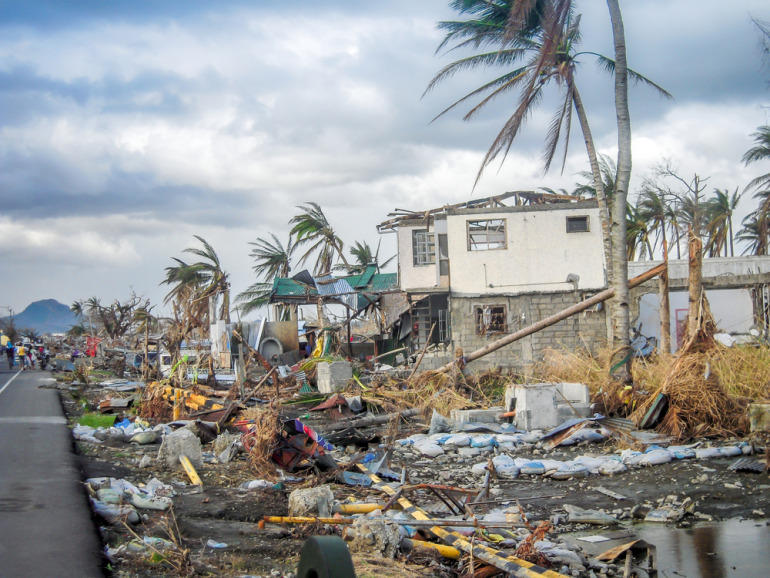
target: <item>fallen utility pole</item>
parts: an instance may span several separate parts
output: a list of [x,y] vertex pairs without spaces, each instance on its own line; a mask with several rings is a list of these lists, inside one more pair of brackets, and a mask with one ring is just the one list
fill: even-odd
[[[557,323],[573,315],[609,299],[614,296],[614,289],[610,288],[568,308],[507,336],[493,342],[465,356],[463,361],[467,364],[503,347]],[[628,281],[629,289],[633,288],[661,274],[665,269],[666,264],[662,264]],[[439,368],[438,372],[445,372],[455,366],[455,360]]]

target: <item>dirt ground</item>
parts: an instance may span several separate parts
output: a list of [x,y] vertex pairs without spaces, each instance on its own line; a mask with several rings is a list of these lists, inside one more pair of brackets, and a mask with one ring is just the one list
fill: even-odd
[[[106,476],[123,478],[138,486],[155,477],[174,486],[178,495],[174,497],[173,516],[147,510],[141,523],[133,527],[98,520],[105,546],[113,548],[142,536],[171,537],[188,556],[154,557],[145,552],[115,556],[104,564],[108,574],[124,577],[168,575],[287,576],[296,571],[300,549],[307,535],[328,530],[307,527],[268,525],[261,530],[256,523],[267,515],[287,515],[288,495],[293,489],[313,484],[312,475],[299,482],[284,482],[282,489],[244,490],[238,486],[255,478],[243,453],[226,465],[207,458],[204,445],[204,463],[198,472],[203,482],[203,490],[191,485],[184,471],[161,468],[156,460],[143,469],[138,466],[144,456],[156,457],[160,444],[137,445],[111,438],[102,443],[74,442],[83,479]],[[737,458],[681,460],[658,466],[636,469],[614,476],[591,475],[585,478],[560,481],[541,476],[521,476],[514,480],[492,479],[489,508],[515,506],[517,499],[529,521],[555,520],[554,536],[588,528],[586,524],[567,524],[565,504],[611,513],[619,519],[621,528],[631,528],[636,505],[654,506],[666,502],[681,503],[687,496],[695,502],[692,511],[678,524],[686,526],[702,520],[735,518],[766,519],[770,511],[770,477],[765,473],[734,472],[727,469]],[[411,484],[433,483],[479,490],[484,479],[471,473],[471,466],[495,454],[463,458],[453,453],[429,459],[409,447],[395,447],[390,467],[399,473],[405,467]],[[463,572],[457,563],[428,556],[390,561],[375,553],[353,556],[358,576],[459,576]],[[619,447],[610,441],[556,449],[547,453],[535,446],[516,453],[515,457],[569,460],[577,456],[609,454]],[[388,498],[378,490],[332,484],[335,498],[384,503]],[[447,512],[433,494],[417,491],[409,497],[427,511]],[[65,388],[61,395],[65,410],[73,420],[82,410],[82,399],[74,400]],[[421,430],[419,424],[401,433],[401,438]],[[596,489],[601,488],[625,497],[618,500]],[[87,393],[96,400],[102,393],[93,389]],[[720,440],[720,446],[738,440]],[[614,528],[599,527],[600,531],[610,531]]]

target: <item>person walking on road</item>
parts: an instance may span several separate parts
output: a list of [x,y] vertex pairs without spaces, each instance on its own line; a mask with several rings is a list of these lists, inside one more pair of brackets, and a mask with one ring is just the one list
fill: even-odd
[[13,368],[15,364],[15,355],[16,351],[12,341],[8,340],[5,347],[5,351],[8,361],[9,369]]
[[22,371],[26,369],[29,363],[28,358],[28,353],[26,348],[23,342],[18,344],[17,353],[19,358],[21,369]]

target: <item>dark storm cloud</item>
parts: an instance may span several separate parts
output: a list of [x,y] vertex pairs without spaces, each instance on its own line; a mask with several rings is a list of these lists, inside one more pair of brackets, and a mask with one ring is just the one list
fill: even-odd
[[243,207],[245,202],[253,204],[254,192],[207,189],[199,186],[159,184],[152,173],[128,172],[115,167],[104,180],[104,185],[95,191],[86,190],[91,186],[78,169],[56,156],[44,153],[23,155],[15,151],[0,159],[0,180],[4,194],[4,215],[15,219],[26,220],[41,217],[90,217],[113,214],[138,217],[150,216],[155,220],[168,222],[182,220],[192,224],[204,224],[216,226],[239,226],[247,223],[246,216],[237,210],[229,212],[222,209],[228,207]]

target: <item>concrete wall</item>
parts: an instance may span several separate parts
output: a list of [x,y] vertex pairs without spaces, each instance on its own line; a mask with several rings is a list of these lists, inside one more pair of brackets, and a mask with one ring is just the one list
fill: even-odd
[[[564,292],[520,295],[516,296],[489,296],[468,298],[453,296],[451,300],[452,347],[461,346],[466,354],[481,348],[501,337],[552,315],[584,299],[588,295],[581,292]],[[540,360],[545,350],[566,347],[573,350],[587,348],[594,351],[606,342],[605,308],[593,309],[580,313],[474,361],[468,366],[471,371],[494,367],[509,367],[522,369],[533,362]],[[489,335],[476,335],[474,307],[486,305],[505,305],[507,309],[507,332]]]
[[[449,255],[452,294],[477,294],[481,295],[504,294],[510,295],[543,291],[563,291],[572,289],[573,285],[565,280],[571,274],[579,275],[578,288],[595,290],[605,288],[604,263],[599,212],[594,202],[501,208],[493,212],[488,209],[462,210],[450,212],[447,216]],[[467,242],[467,224],[470,220],[505,219],[507,246],[503,249],[470,251]],[[565,219],[569,216],[589,216],[589,232],[567,233]]]
[[[397,229],[399,282],[400,288],[404,291],[409,291],[417,289],[431,288],[437,285],[438,281],[438,269],[437,258],[435,264],[415,267],[413,263],[412,232],[416,230],[427,230],[427,225],[422,225],[414,226],[402,226]],[[434,231],[433,226],[430,231]]]
[[[746,289],[706,289],[706,295],[719,330],[733,334],[747,334],[754,322],[753,305],[750,291]],[[648,337],[655,337],[660,342],[659,294],[655,292],[638,296],[638,323],[642,324],[641,333]],[[685,328],[677,325],[677,315],[682,319],[686,318],[688,307],[688,291],[670,291],[669,297],[670,303],[670,325],[671,329],[672,353],[678,349],[677,345],[680,331]]]
[[[703,279],[729,276],[739,276],[753,274],[761,274],[770,273],[770,256],[742,256],[738,257],[703,258]],[[669,276],[671,280],[688,278],[688,261],[684,259],[669,259]],[[655,259],[655,261],[633,261],[628,263],[629,278],[633,278],[663,262]]]

